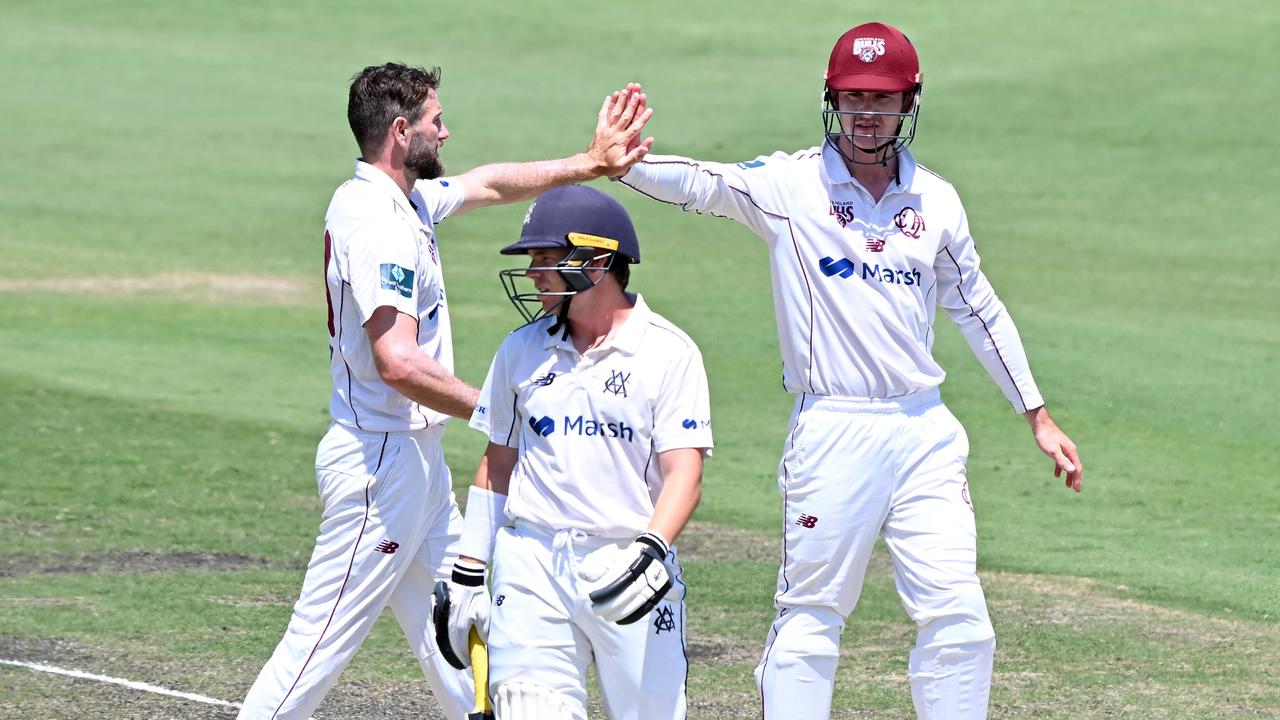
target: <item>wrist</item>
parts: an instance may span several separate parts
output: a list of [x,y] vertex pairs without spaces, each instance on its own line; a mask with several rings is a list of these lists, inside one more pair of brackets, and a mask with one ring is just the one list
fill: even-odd
[[484,585],[486,566],[484,562],[466,558],[460,558],[455,562],[452,572],[452,582],[457,585],[469,587],[479,587]]
[[658,551],[664,557],[669,553],[670,544],[661,534],[656,531],[649,529],[637,537],[636,541],[648,545]]
[[473,485],[469,490],[464,528],[458,546],[458,556],[471,559],[482,564],[488,562],[492,556],[496,535],[499,528],[506,524],[505,506],[506,496]]

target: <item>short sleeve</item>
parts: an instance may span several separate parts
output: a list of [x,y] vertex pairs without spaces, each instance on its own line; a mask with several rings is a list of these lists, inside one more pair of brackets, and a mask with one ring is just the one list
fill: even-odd
[[713,444],[708,385],[702,359],[696,347],[690,346],[670,361],[655,404],[653,438],[655,450],[659,452],[681,448],[698,448],[704,450],[704,455],[709,456]]
[[504,342],[499,348],[492,362],[475,408],[469,422],[469,426],[487,435],[492,443],[514,448],[519,448],[516,401],[517,397],[515,389],[510,384],[506,358],[508,343]]
[[357,229],[347,242],[347,280],[359,311],[361,324],[366,323],[378,307],[391,306],[400,312],[417,317],[417,288],[424,279],[416,276],[419,271],[417,238],[405,224],[393,218],[370,221]]
[[459,208],[465,200],[465,190],[462,183],[455,178],[440,178],[429,180],[420,180],[416,182],[415,189],[419,192],[426,211],[430,218],[433,225],[445,219]]

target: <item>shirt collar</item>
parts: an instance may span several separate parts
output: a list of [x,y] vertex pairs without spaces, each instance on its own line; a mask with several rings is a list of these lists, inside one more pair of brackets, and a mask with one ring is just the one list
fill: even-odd
[[[606,342],[587,352],[597,356],[610,348],[629,355],[635,355],[638,351],[653,314],[639,293],[627,293],[634,298],[634,304],[628,317]],[[577,353],[576,349],[565,331],[561,329],[554,333],[547,333],[544,339],[544,348],[558,348]]]
[[394,201],[404,210],[414,216],[418,216],[417,209],[396,183],[382,170],[358,158],[355,162],[355,175],[356,179],[369,182],[393,197]]
[[[853,177],[840,153],[829,143],[824,143],[821,150],[824,173],[831,184],[853,184],[862,187]],[[913,192],[912,185],[916,176],[917,164],[913,155],[907,148],[903,148],[898,154],[899,164],[897,181],[887,189],[886,194],[901,192]]]

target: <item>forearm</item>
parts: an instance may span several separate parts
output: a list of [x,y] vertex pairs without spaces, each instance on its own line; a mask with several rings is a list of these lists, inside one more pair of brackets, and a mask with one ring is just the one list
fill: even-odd
[[462,207],[463,211],[479,207],[529,200],[552,188],[571,183],[587,182],[600,176],[605,169],[586,153],[579,153],[569,157],[553,160],[518,163],[496,163],[475,168],[457,178],[463,183],[466,193],[466,199]]
[[655,505],[655,509],[647,529],[659,535],[669,544],[674,544],[687,525],[701,499],[701,478],[702,460],[700,451],[691,450],[687,452],[697,453],[696,460],[687,460],[669,471],[664,471],[664,485]]
[[437,362],[421,352],[411,352],[400,358],[394,363],[394,369],[380,368],[384,382],[409,399],[433,410],[463,419],[469,419],[479,398],[479,390],[462,381]]

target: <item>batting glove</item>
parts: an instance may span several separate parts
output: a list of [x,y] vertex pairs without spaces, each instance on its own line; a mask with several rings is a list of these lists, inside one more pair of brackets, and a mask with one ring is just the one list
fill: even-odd
[[469,636],[470,628],[475,626],[482,639],[487,639],[490,610],[490,595],[485,583],[485,564],[460,560],[455,563],[451,580],[437,582],[433,591],[431,614],[437,646],[445,660],[456,669],[464,669],[470,665]]
[[594,612],[605,620],[623,625],[631,624],[646,616],[674,584],[664,562],[668,553],[667,543],[655,533],[645,532],[623,551],[611,570],[606,576],[615,578],[603,587],[589,594]]

